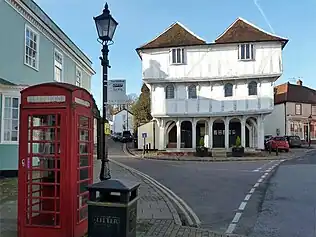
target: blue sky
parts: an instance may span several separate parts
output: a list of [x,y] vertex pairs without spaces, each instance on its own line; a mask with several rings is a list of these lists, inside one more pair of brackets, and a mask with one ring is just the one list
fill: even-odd
[[[110,48],[110,63],[112,67],[109,72],[110,79],[123,78],[127,80],[127,93],[139,93],[141,85],[141,62],[134,49],[151,40],[175,21],[179,21],[196,34],[210,42],[214,40],[220,34],[239,16],[266,30],[271,32],[270,24],[277,35],[287,37],[289,41],[284,50],[283,54],[284,74],[276,83],[279,84],[297,77],[301,77],[305,85],[316,89],[316,53],[315,49],[316,35],[316,0],[257,0],[262,11],[255,5],[254,0],[224,0],[220,1],[210,0],[197,0],[193,1],[175,0],[108,0],[109,7],[113,16],[119,23],[114,39],[114,43]],[[106,1],[100,0],[35,0],[40,6],[63,30],[93,61],[93,66],[97,74],[93,77],[92,90],[95,97],[99,103],[101,96],[101,69],[99,60],[100,46],[96,41],[97,35],[92,17],[100,14]]]

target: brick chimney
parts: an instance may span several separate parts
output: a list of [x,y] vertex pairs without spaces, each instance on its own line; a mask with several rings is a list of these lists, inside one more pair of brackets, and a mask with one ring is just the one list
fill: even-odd
[[300,80],[297,80],[296,84],[300,86],[304,85],[303,84],[302,80],[298,79]]

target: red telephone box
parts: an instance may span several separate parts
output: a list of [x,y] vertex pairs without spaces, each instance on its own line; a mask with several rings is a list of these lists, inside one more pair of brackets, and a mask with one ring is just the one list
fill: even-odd
[[18,237],[27,237],[41,236],[46,237],[82,237],[87,231],[87,207],[88,193],[85,187],[93,182],[93,112],[95,104],[91,94],[84,89],[65,83],[46,83],[29,87],[21,92],[19,165],[18,220]]

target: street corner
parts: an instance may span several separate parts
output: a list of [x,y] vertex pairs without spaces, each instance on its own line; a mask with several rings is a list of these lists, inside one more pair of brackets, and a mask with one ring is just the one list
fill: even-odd
[[137,150],[133,148],[131,144],[129,143],[123,143],[122,149],[126,156],[134,158],[139,158],[143,157],[141,155],[141,153],[137,152]]

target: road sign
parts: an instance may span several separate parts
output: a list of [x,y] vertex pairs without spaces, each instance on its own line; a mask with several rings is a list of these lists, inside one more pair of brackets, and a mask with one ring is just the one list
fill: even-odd
[[147,138],[147,133],[145,132],[142,133],[142,138]]
[[104,128],[105,132],[105,135],[110,135],[111,134],[110,125],[109,123],[105,123],[104,126],[105,130]]
[[109,80],[108,83],[108,104],[113,105],[119,105],[126,104],[127,97],[126,94],[126,80]]

